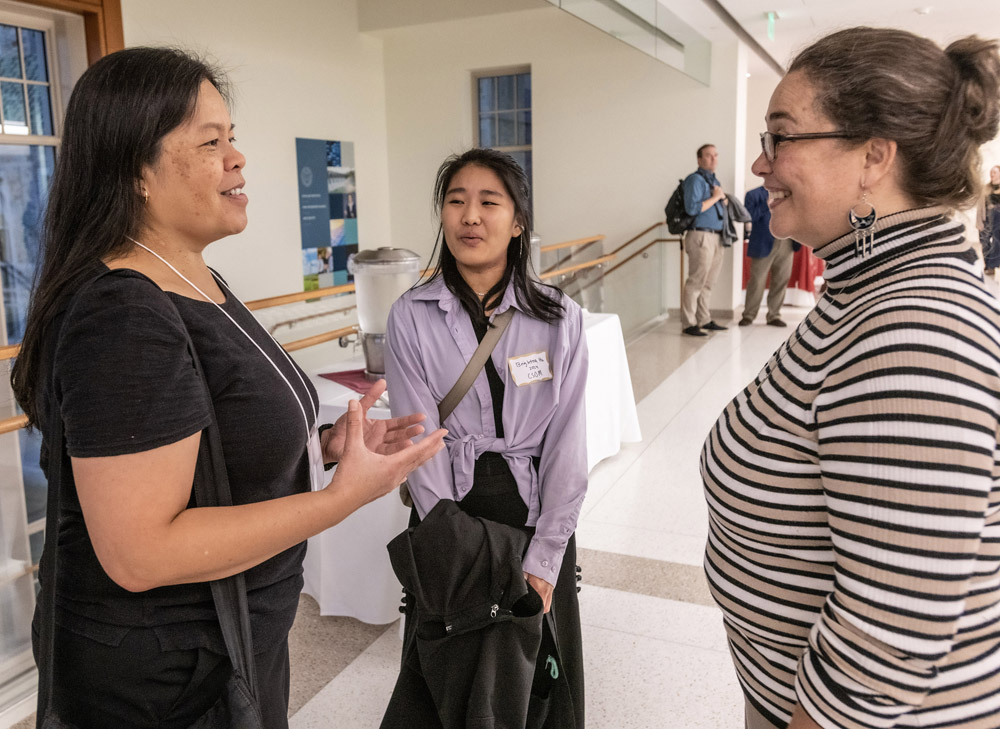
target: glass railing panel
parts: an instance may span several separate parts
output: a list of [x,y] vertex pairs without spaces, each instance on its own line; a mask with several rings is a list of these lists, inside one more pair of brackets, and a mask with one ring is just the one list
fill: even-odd
[[[545,282],[559,287],[584,308],[594,312],[604,312],[602,279],[604,266],[579,269],[553,277],[543,278]],[[592,262],[605,255],[604,245],[607,241],[597,241],[592,243],[549,251],[542,251],[541,256],[541,269],[544,277],[549,273]]]
[[666,312],[664,289],[666,279],[665,243],[654,243],[640,253],[638,251],[649,244],[653,238],[642,239],[622,250],[603,276],[604,310],[619,314],[623,332],[627,338],[634,332]]

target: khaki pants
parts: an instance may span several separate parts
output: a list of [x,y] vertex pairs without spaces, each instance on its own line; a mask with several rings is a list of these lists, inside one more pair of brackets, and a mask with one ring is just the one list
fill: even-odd
[[683,241],[684,249],[688,256],[689,271],[681,296],[682,323],[684,327],[703,326],[711,320],[709,307],[712,289],[720,273],[724,252],[721,242],[721,234],[691,229],[685,233]]
[[770,254],[765,258],[750,258],[750,277],[747,284],[745,304],[742,319],[753,321],[757,315],[768,276],[770,272],[770,286],[767,301],[767,321],[780,320],[780,310],[784,300],[793,262],[793,245],[791,239],[775,239]]

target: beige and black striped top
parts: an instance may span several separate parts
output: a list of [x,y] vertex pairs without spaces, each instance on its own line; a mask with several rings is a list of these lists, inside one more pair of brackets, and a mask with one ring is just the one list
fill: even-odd
[[722,609],[739,678],[751,702],[782,728],[799,701],[822,727],[950,727],[996,729],[1000,726],[1000,473],[997,454],[1000,413],[1000,306],[982,282],[979,265],[959,226],[936,207],[892,215],[878,222],[873,250],[864,258],[856,251],[853,233],[815,250],[827,263],[828,291],[755,379],[726,408],[705,443],[701,464],[710,516],[705,568],[713,593]]

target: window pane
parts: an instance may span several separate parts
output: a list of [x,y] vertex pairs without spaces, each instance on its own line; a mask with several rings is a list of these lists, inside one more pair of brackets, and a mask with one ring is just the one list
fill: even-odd
[[0,93],[2,93],[2,99],[4,119],[3,132],[9,134],[28,134],[23,84],[4,82],[0,85]]
[[496,107],[498,111],[514,109],[515,93],[515,76],[510,75],[496,77],[497,89],[497,105]]
[[485,114],[480,117],[479,138],[479,147],[492,147],[496,145],[495,136],[495,115],[491,114]]
[[531,73],[517,74],[517,108],[522,109],[531,109]]
[[516,112],[506,112],[497,114],[497,139],[496,146],[500,147],[509,146],[514,146],[517,144],[516,125]]
[[531,111],[521,111],[517,113],[517,145],[529,145],[532,143],[531,132]]
[[55,160],[55,147],[41,146],[0,145],[0,168],[4,173],[0,179],[0,200],[4,200],[4,207],[0,211],[3,221],[3,233],[0,237],[0,273],[2,280],[8,342],[13,345],[21,341],[32,282],[39,255],[41,222]]
[[[37,430],[30,431],[22,429],[17,432],[19,444],[27,521],[28,523],[46,518],[47,480],[39,464],[41,443],[41,433]],[[32,554],[33,563],[37,563],[38,557],[35,553],[36,547],[34,541],[42,541],[40,532],[29,537]],[[41,548],[40,543],[37,548]]]
[[525,172],[530,186],[532,179],[532,152],[529,150],[522,150],[518,151],[513,151],[508,154],[520,165]]
[[[29,675],[33,667],[31,640],[31,622],[35,604],[32,574],[26,574],[11,582],[0,585],[0,624],[3,628],[0,632],[0,682],[5,688],[12,687],[16,679]],[[24,689],[23,685],[18,688]]]
[[479,78],[479,112],[495,110],[495,80],[491,77]]
[[29,85],[28,91],[30,118],[30,133],[37,135],[53,135],[52,117],[49,96],[49,86]]
[[20,62],[17,39],[17,29],[12,26],[0,24],[0,76],[19,79],[23,77],[21,73]]
[[26,78],[30,80],[41,81],[48,81],[44,32],[35,30],[22,29],[21,33],[24,55]]

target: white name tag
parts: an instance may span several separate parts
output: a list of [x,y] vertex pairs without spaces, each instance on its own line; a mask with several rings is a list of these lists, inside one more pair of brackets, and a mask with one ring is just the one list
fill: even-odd
[[546,351],[508,358],[508,365],[515,384],[519,387],[552,379],[552,374]]
[[321,441],[318,432],[318,428],[314,425],[310,432],[310,436],[307,447],[307,452],[310,464],[310,483],[312,491],[319,491],[325,488],[332,475],[325,472]]

